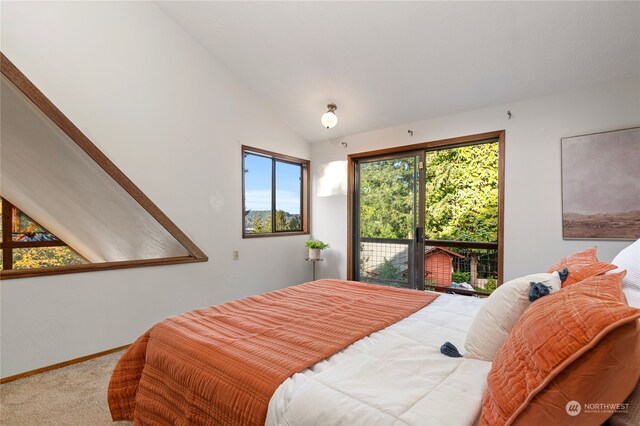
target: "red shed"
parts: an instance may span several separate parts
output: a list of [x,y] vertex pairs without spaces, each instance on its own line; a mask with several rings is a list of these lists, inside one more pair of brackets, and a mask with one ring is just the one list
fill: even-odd
[[453,260],[452,262],[453,257],[464,258],[462,255],[437,246],[435,247],[425,248],[425,258],[424,262],[425,272],[425,282],[434,285],[445,287],[450,287],[452,282]]

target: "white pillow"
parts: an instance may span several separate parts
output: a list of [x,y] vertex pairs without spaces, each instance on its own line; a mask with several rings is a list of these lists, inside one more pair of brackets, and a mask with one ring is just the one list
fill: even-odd
[[519,318],[531,303],[528,299],[531,282],[541,283],[546,286],[551,287],[551,293],[561,289],[561,283],[558,272],[551,273],[542,273],[530,275],[512,280],[501,285],[487,298],[474,318],[465,340],[465,345],[466,352],[464,357],[473,358],[488,361],[492,361],[496,353]]
[[608,272],[609,273],[619,272],[623,270],[628,271],[622,282],[622,288],[629,305],[636,308],[640,307],[640,239],[624,249],[613,259],[612,264],[616,265],[618,269]]

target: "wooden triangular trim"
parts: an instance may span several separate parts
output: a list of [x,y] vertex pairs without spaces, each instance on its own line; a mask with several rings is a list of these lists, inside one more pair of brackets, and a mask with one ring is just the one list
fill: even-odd
[[[173,236],[190,254],[195,261],[207,261],[208,259],[204,252],[197,247],[195,243],[180,230],[131,180],[95,145],[15,66],[4,54],[0,51],[0,68],[2,73],[72,140],[85,152],[116,182]],[[109,262],[112,264],[121,262]],[[144,263],[149,264],[150,260]]]

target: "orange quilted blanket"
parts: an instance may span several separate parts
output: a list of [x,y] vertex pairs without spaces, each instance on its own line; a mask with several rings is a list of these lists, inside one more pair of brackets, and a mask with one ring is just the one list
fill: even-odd
[[397,322],[430,303],[437,295],[430,293],[340,280],[320,280],[191,312],[164,320],[153,327],[133,344],[118,362],[110,381],[107,395],[113,420],[134,420],[135,424],[154,425],[264,425],[269,400],[278,386],[288,377],[339,351],[357,340]]

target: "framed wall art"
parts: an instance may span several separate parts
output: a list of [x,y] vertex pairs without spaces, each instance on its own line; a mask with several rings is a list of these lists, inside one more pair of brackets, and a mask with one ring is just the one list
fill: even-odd
[[640,127],[565,138],[561,139],[562,169],[562,203],[563,239],[593,239],[634,240],[640,238]]

